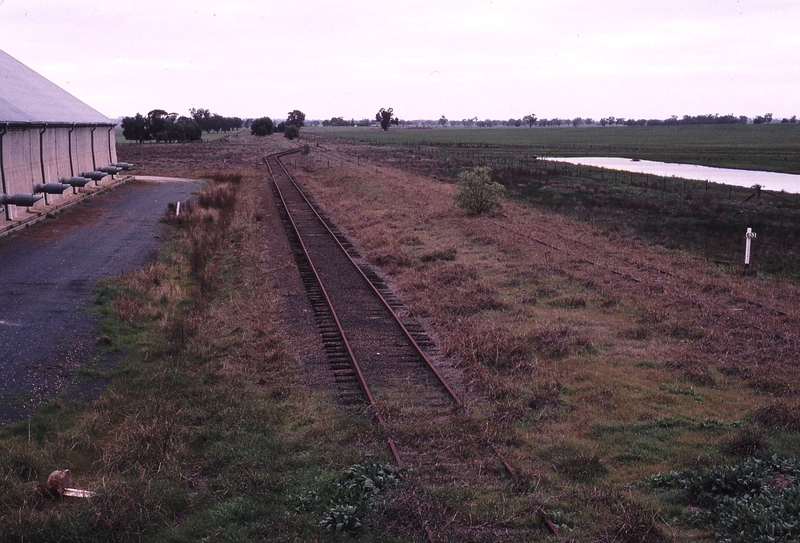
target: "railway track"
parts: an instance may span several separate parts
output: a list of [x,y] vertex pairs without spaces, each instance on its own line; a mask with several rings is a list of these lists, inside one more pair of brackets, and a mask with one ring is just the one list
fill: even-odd
[[[265,164],[273,182],[273,188],[308,295],[315,313],[315,318],[322,335],[323,343],[343,404],[352,404],[366,401],[384,431],[388,431],[382,406],[401,403],[406,411],[440,409],[449,410],[452,405],[460,405],[461,401],[433,364],[427,354],[435,352],[435,346],[418,323],[401,320],[394,311],[401,305],[374,271],[356,262],[357,253],[333,224],[316,209],[294,181],[279,160],[285,153],[265,157]],[[396,462],[403,467],[404,462],[392,439],[388,437]]]
[[[402,318],[402,306],[378,275],[366,265],[358,263],[359,255],[346,238],[301,189],[279,159],[297,150],[266,156],[263,161],[271,180],[276,203],[322,336],[323,344],[342,402],[347,405],[366,404],[373,414],[398,466],[442,465],[453,461],[444,457],[434,438],[421,447],[426,438],[415,434],[415,419],[433,420],[435,425],[448,425],[454,408],[463,406],[462,401],[428,357],[437,353],[435,345],[425,333],[423,327],[412,319]],[[513,479],[518,475],[497,446],[481,437],[469,436],[479,442]],[[536,512],[546,527],[561,540],[562,536],[547,516],[542,505],[537,505]],[[429,542],[438,540],[423,520]],[[476,459],[481,471],[484,459]]]

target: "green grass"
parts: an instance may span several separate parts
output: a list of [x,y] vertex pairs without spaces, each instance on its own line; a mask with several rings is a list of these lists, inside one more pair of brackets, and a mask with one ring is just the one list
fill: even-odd
[[599,156],[622,157],[722,167],[800,173],[800,124],[776,124],[772,125],[728,125],[613,127],[515,128],[502,127],[463,129],[405,129],[393,128],[388,131],[360,128],[306,128],[307,133],[332,136],[370,145],[415,147],[421,152],[433,148],[450,155],[475,158],[492,153],[498,159],[525,158],[555,156]]

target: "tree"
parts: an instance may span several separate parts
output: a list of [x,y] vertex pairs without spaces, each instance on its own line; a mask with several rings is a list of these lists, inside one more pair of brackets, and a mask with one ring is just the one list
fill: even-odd
[[352,121],[346,121],[341,117],[334,117],[329,120],[322,121],[322,126],[351,126],[353,125]]
[[289,111],[287,119],[285,122],[286,125],[292,125],[297,127],[298,129],[304,126],[305,114],[299,110],[294,110],[290,112]]
[[393,108],[389,108],[387,109],[381,108],[375,117],[380,124],[381,128],[386,132],[391,124],[399,125],[399,120],[393,114]]
[[442,127],[444,127],[446,126],[448,122],[447,118],[443,115],[442,115],[438,122]]
[[274,128],[274,124],[270,117],[263,117],[253,121],[251,125],[251,134],[257,136],[264,136],[272,134]]
[[201,129],[210,132],[209,124],[209,120],[211,116],[211,113],[209,109],[200,108],[196,109],[191,107],[190,112],[191,116]]
[[174,113],[168,113],[164,110],[157,109],[149,112],[146,118],[138,113],[133,117],[125,117],[122,122],[124,138],[142,142],[148,140],[154,140],[158,142],[189,141],[201,140],[202,132],[199,126],[193,119],[186,117],[179,117]]
[[138,112],[135,117],[126,117],[122,120],[123,136],[128,140],[134,140],[142,143],[153,138],[149,134],[147,119]]
[[458,176],[460,180],[454,196],[455,205],[471,215],[478,215],[502,210],[501,197],[505,189],[502,185],[491,180],[489,167],[476,167],[471,170],[462,172]]
[[766,115],[760,116],[755,117],[753,121],[754,124],[769,124],[773,121],[773,117],[772,113],[767,113]]
[[149,133],[154,137],[159,133],[164,131],[168,122],[174,122],[178,115],[174,113],[171,114],[164,110],[160,109],[156,109],[148,112],[147,117]]
[[284,130],[284,137],[285,137],[291,140],[295,138],[299,138],[299,134],[300,132],[299,127],[293,124],[286,124]]
[[523,117],[523,121],[528,124],[529,128],[530,128],[535,124],[537,120],[535,114],[532,113]]

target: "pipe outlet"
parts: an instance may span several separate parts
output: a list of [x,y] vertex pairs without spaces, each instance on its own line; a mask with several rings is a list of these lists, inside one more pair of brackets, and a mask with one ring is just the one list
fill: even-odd
[[92,180],[85,177],[63,177],[59,179],[59,183],[65,184],[70,186],[79,188],[83,187]]
[[81,173],[80,176],[96,181],[102,180],[108,173],[100,171],[93,171],[89,172]]
[[57,183],[43,183],[41,184],[34,184],[34,193],[55,194],[61,194],[68,188],[72,185],[67,184]]
[[0,205],[6,205],[25,206],[29,207],[39,200],[43,198],[43,195],[39,194],[13,194],[15,195],[2,194],[0,197]]

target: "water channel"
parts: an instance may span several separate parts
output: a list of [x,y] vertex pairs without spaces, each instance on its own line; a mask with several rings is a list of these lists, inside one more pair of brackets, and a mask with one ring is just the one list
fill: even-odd
[[588,166],[653,175],[664,177],[672,177],[705,181],[743,187],[751,187],[756,184],[760,185],[764,189],[777,192],[800,193],[800,175],[761,171],[721,168],[694,165],[608,157],[571,157],[567,158],[545,157],[549,161],[557,161]]

